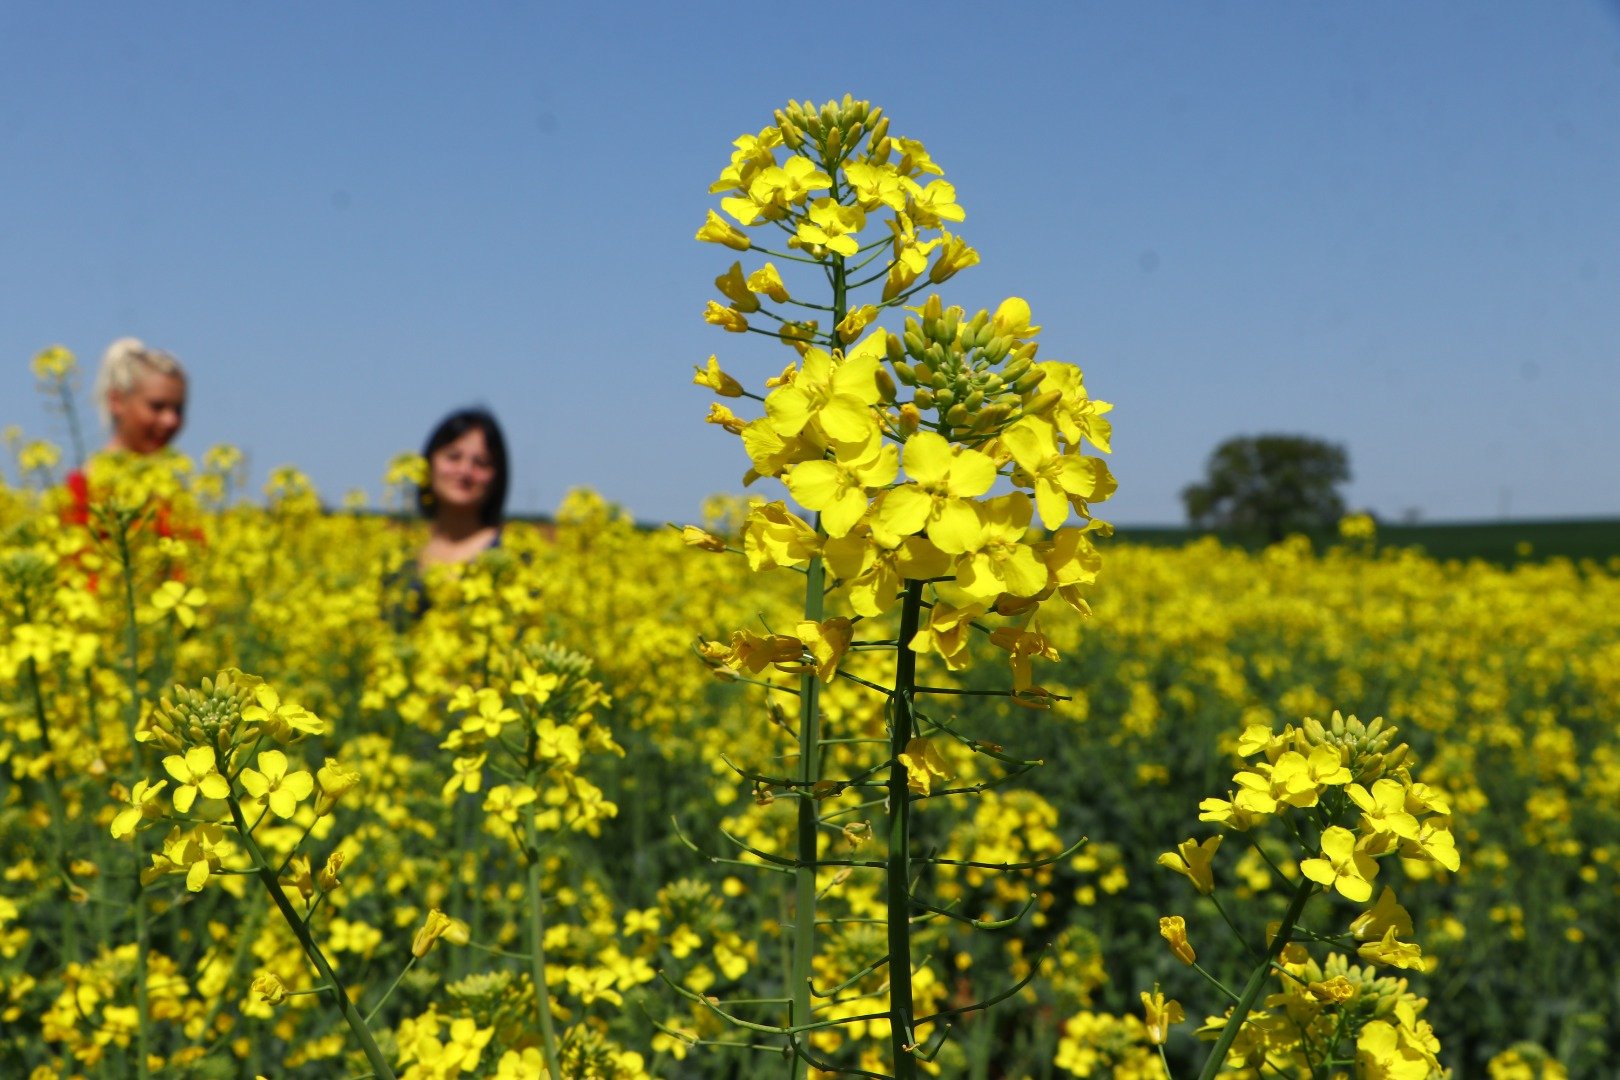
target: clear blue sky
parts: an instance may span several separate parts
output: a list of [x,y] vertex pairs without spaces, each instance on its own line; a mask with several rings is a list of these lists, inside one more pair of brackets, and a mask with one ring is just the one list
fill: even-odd
[[26,361],[45,344],[67,344],[90,374],[109,340],[130,333],[177,354],[194,373],[185,451],[229,440],[249,452],[257,484],[274,464],[301,465],[333,501],[355,486],[376,492],[385,464],[453,405],[486,402],[502,417],[514,449],[513,509],[551,510],[567,488],[588,484],[647,520],[693,520],[705,494],[740,490],[741,446],[702,420],[710,397],[689,379],[710,353],[755,380],[786,357],[763,338],[722,334],[699,315],[731,253],[692,240],[735,135],[760,128],[784,100],[856,94],[886,107],[896,132],[923,140],[954,182],[983,263],[950,283],[946,298],[974,310],[1022,294],[1044,326],[1042,357],[1079,362],[1094,395],[1115,402],[1117,498],[1106,515],[1127,525],[1180,521],[1179,493],[1225,436],[1270,431],[1306,433],[1347,444],[1355,474],[1350,501],[1393,518],[1414,507],[1431,520],[1620,514],[1620,9],[1610,0],[1475,0],[1446,3],[870,3],[847,9],[758,4],[9,3],[0,5],[0,422],[61,440],[63,424],[37,401]]

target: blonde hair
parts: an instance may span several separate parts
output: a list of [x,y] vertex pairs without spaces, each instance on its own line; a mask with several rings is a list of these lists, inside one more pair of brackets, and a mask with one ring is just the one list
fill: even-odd
[[93,388],[93,397],[103,424],[109,431],[113,427],[109,399],[113,392],[126,394],[133,390],[138,381],[148,373],[172,376],[184,382],[186,378],[185,371],[179,361],[168,352],[148,347],[136,338],[126,337],[114,341],[105,352]]

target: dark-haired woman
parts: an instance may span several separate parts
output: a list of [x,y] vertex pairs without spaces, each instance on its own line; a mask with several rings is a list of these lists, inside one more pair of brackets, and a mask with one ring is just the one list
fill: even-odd
[[468,409],[452,413],[435,428],[422,451],[428,466],[428,483],[418,491],[418,505],[430,522],[430,535],[419,556],[421,566],[469,562],[488,549],[499,546],[508,484],[507,448],[499,426],[488,410]]
[[444,418],[430,434],[422,453],[428,467],[427,481],[417,491],[417,505],[430,524],[429,538],[415,557],[388,575],[384,583],[386,616],[395,629],[403,631],[420,618],[430,604],[422,573],[427,567],[468,563],[501,544],[501,533],[508,486],[508,461],[504,437],[493,415],[485,409],[462,409]]

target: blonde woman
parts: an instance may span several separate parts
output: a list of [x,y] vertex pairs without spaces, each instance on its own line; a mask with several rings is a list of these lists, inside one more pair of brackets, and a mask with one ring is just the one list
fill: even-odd
[[[98,411],[110,437],[102,452],[147,455],[163,450],[173,441],[183,425],[187,391],[186,373],[176,358],[164,351],[151,348],[134,338],[121,338],[108,347],[95,381],[93,392]],[[71,472],[66,483],[73,497],[68,520],[86,523],[90,501],[88,483],[83,469]]]

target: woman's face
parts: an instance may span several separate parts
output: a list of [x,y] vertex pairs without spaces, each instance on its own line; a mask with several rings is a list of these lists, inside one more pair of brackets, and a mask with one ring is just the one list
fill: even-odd
[[138,454],[151,454],[163,449],[175,438],[183,424],[186,395],[186,381],[175,375],[157,372],[147,372],[139,377],[129,391],[111,390],[108,396],[108,408],[111,416],[114,440],[117,447]]
[[465,511],[481,511],[488,499],[497,473],[482,429],[474,427],[437,450],[430,457],[430,490],[438,507]]

